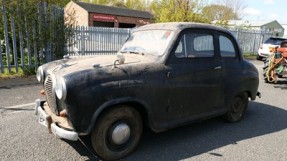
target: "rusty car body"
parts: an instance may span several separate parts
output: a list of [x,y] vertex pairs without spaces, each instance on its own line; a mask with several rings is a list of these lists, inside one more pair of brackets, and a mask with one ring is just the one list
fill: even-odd
[[134,30],[132,34],[117,55],[102,55],[102,56],[66,58],[45,64],[39,67],[37,73],[37,78],[43,85],[46,101],[37,100],[35,111],[40,117],[39,121],[46,126],[53,133],[62,138],[70,140],[77,140],[80,135],[91,135],[91,141],[94,149],[99,156],[106,160],[117,160],[131,153],[139,143],[144,125],[153,131],[158,132],[196,121],[218,116],[223,116],[228,122],[236,122],[242,119],[247,107],[249,99],[253,100],[260,95],[258,91],[258,71],[252,64],[244,59],[238,43],[231,33],[225,29],[211,25],[194,23],[173,22],[145,25]]

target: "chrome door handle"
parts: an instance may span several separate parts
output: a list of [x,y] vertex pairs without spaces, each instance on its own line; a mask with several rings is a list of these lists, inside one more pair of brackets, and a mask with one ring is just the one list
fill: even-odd
[[215,70],[222,69],[222,67],[220,66],[218,66],[214,68]]
[[170,78],[171,72],[167,72],[166,77],[169,78]]

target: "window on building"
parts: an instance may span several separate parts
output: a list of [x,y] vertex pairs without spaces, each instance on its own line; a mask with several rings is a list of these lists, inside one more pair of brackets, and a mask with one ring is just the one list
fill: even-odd
[[119,28],[132,28],[137,26],[134,24],[123,23],[119,23]]
[[98,27],[114,27],[114,22],[110,22],[98,21],[93,21],[93,26]]

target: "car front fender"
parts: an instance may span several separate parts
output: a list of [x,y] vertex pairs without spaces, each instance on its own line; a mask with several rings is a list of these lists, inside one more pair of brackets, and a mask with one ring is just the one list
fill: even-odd
[[95,111],[93,115],[89,126],[85,134],[87,134],[91,133],[95,126],[97,121],[101,116],[104,112],[112,108],[114,108],[118,105],[124,105],[131,106],[137,110],[138,110],[144,119],[148,119],[146,121],[149,122],[148,120],[149,106],[144,102],[136,98],[130,97],[126,97],[124,98],[120,98],[114,99],[104,103]]

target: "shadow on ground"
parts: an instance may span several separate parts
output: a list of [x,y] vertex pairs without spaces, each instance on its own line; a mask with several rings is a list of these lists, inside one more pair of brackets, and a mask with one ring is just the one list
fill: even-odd
[[274,84],[274,88],[277,88],[278,90],[278,88],[283,90],[287,90],[287,78],[283,78],[279,80],[278,80],[276,84]]
[[3,89],[12,89],[24,87],[31,86],[39,85],[40,83],[36,80],[36,76],[29,76],[31,77],[18,78],[4,79],[0,79],[0,90]]
[[[139,146],[135,152],[122,160],[138,161],[159,160],[165,161],[174,160],[181,160],[205,153],[206,153],[215,149],[232,144],[236,146],[237,142],[248,139],[280,131],[287,128],[287,111],[283,109],[276,107],[256,102],[250,102],[247,114],[241,122],[231,124],[223,122],[220,118],[213,119],[174,129],[161,133],[145,132]],[[86,156],[91,160],[98,160],[95,153],[92,150],[91,144],[89,142],[89,136],[81,138],[82,142],[67,142],[77,150],[80,155]],[[213,153],[208,154],[221,157],[225,154]]]

